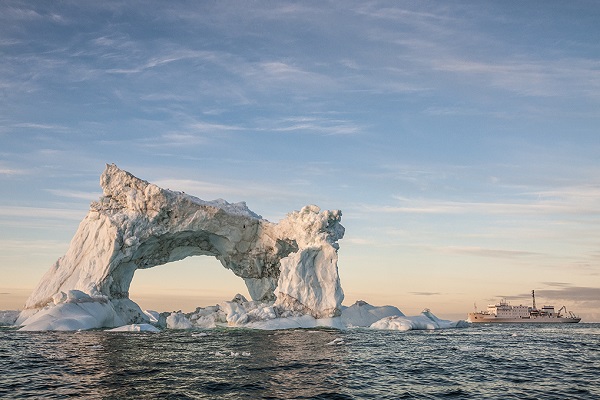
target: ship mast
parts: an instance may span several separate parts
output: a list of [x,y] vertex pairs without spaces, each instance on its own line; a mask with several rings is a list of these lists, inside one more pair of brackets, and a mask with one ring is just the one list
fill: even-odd
[[536,291],[532,290],[533,307],[533,310],[536,310],[535,293],[535,292]]

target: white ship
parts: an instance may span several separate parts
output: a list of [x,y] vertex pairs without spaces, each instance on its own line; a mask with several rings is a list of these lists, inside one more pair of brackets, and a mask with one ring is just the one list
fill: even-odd
[[467,321],[473,323],[578,323],[581,319],[572,312],[567,310],[565,306],[561,307],[556,313],[554,307],[544,305],[541,310],[536,309],[535,297],[535,293],[532,289],[533,307],[523,305],[515,306],[509,305],[505,300],[501,300],[499,304],[488,305],[487,311],[473,312],[468,314]]

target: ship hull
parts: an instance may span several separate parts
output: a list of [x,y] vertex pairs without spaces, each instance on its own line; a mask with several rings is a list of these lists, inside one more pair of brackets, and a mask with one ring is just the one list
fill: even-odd
[[581,318],[546,317],[515,318],[508,318],[496,317],[488,315],[484,315],[475,313],[469,313],[467,321],[473,323],[523,323],[528,324],[533,323],[537,324],[560,323],[576,323],[580,322]]

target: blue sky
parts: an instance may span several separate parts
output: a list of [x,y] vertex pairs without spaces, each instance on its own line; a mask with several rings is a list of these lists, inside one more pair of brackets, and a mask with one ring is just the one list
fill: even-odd
[[[341,242],[339,267],[348,305],[361,298],[375,304],[394,304],[410,315],[428,307],[441,316],[455,317],[504,297],[516,303],[527,303],[530,289],[537,289],[539,301],[569,306],[589,320],[600,320],[600,23],[600,6],[595,1],[461,2],[261,2],[52,2],[2,1],[0,15],[0,309],[19,307],[45,271],[64,253],[91,201],[100,197],[99,176],[108,162],[159,185],[210,200],[246,201],[251,210],[274,222],[307,204],[342,210],[346,236]],[[245,289],[242,282],[212,259],[199,257],[137,273],[132,286],[132,298],[149,307],[187,308],[226,299]]]

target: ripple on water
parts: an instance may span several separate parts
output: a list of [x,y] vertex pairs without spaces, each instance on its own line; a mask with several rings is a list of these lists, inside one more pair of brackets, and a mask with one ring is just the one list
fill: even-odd
[[302,330],[267,332],[246,330],[168,331],[157,334],[92,332],[70,333],[63,332],[27,333],[0,329],[0,398],[54,398],[77,397],[87,398],[258,399],[436,399],[440,398],[473,399],[600,398],[600,325],[582,324],[575,327],[556,327],[540,329],[530,326],[477,326],[456,330],[421,332],[395,332],[360,329],[345,331],[325,330]]

